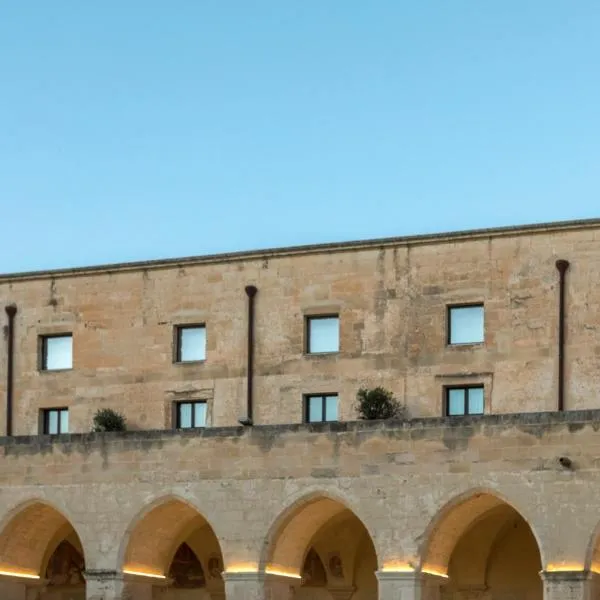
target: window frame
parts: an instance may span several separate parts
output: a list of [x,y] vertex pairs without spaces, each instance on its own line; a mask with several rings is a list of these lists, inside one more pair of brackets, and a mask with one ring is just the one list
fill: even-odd
[[[38,336],[38,370],[42,372],[53,372],[68,371],[73,369],[74,358],[73,347],[73,332],[64,332],[62,333],[42,334]],[[47,365],[48,363],[48,340],[57,338],[71,338],[71,366],[57,369],[48,369]]]
[[[458,347],[482,345],[485,343],[485,305],[483,301],[479,302],[452,304],[447,305],[446,316],[446,345],[452,347]],[[481,341],[467,342],[452,342],[452,310],[456,309],[475,308],[480,308],[482,309],[483,317],[483,338]]]
[[[61,417],[63,412],[66,412],[69,417],[69,408],[65,406],[60,407],[56,407],[48,408],[41,409],[42,414],[41,415],[42,435],[66,435],[70,433],[70,421],[69,424],[69,431],[61,431],[61,424],[62,420]],[[49,428],[50,413],[57,412],[58,414],[58,433],[50,433]]]
[[[178,430],[199,429],[207,427],[208,415],[208,402],[205,400],[181,400],[174,402],[174,421],[175,429]],[[182,427],[181,424],[181,411],[180,413],[181,406],[187,404],[192,406],[192,427]],[[205,421],[203,425],[197,425],[195,422],[195,413],[194,406],[197,404],[203,404],[205,407]]]
[[[482,383],[473,383],[475,384],[461,385],[450,385],[444,387],[444,417],[457,418],[468,416],[481,416],[485,415],[486,400],[485,385]],[[450,393],[454,390],[464,390],[465,394],[464,399],[463,414],[450,414]],[[481,389],[483,396],[483,411],[480,413],[472,413],[467,411],[470,404],[469,398],[470,390],[474,389]]]
[[[186,323],[174,325],[174,337],[173,360],[173,364],[187,364],[202,363],[206,361],[206,351],[207,331],[206,323]],[[203,359],[182,360],[181,353],[182,343],[182,332],[187,329],[204,329],[205,340],[204,357]]]
[[[303,406],[304,423],[308,424],[317,423],[331,423],[340,422],[339,417],[339,393],[335,392],[331,392],[329,393],[316,393],[304,394],[304,408]],[[318,421],[314,421],[310,420],[310,402],[312,398],[321,398],[322,402],[322,419]],[[326,412],[326,399],[330,397],[335,397],[337,400],[337,419],[329,421],[324,419]]]
[[[305,315],[304,320],[305,324],[304,329],[305,336],[304,353],[309,356],[320,355],[328,355],[339,354],[341,345],[340,332],[340,327],[341,321],[339,313],[326,313],[324,314],[309,314]],[[336,350],[313,352],[310,350],[311,346],[311,325],[312,321],[328,319],[333,319],[333,318],[337,319],[338,327],[338,346]]]

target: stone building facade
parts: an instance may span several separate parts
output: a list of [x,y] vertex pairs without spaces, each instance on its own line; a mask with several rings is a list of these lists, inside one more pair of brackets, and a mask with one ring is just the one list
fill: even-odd
[[[0,276],[0,303],[5,309],[0,354],[0,391],[7,405],[0,413],[2,459],[0,471],[0,599],[5,600],[177,600],[200,599],[255,600],[572,600],[600,598],[598,523],[600,405],[597,396],[600,220],[108,266]],[[358,422],[354,398],[360,387],[391,389],[407,410],[405,421]],[[89,434],[93,414],[100,408],[117,409],[127,418],[128,432]]]

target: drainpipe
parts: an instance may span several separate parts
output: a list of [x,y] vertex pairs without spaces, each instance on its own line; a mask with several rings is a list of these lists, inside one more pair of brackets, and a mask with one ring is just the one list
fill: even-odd
[[6,397],[6,436],[12,436],[13,406],[13,388],[14,366],[14,321],[17,311],[16,305],[7,305],[5,309],[8,319],[7,361],[7,374]]
[[559,272],[559,304],[558,327],[558,412],[564,411],[564,357],[565,335],[565,282],[566,274],[570,263],[566,260],[560,259],[556,261],[556,267]]
[[248,329],[247,352],[247,409],[246,418],[239,421],[243,426],[253,426],[253,387],[254,365],[254,331],[255,309],[255,297],[258,290],[254,285],[248,285],[245,289],[248,299]]

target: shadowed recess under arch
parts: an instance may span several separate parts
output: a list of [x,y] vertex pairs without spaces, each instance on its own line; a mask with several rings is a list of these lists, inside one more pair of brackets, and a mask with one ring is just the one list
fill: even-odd
[[261,560],[261,568],[300,578],[311,546],[311,541],[320,530],[328,524],[345,517],[351,517],[357,521],[368,536],[371,537],[364,524],[354,512],[344,503],[327,495],[312,494],[295,502],[278,516],[270,530]]
[[527,525],[536,541],[536,549],[540,552],[539,546],[533,530],[530,525],[520,512],[504,499],[492,492],[481,490],[476,490],[457,497],[442,508],[433,520],[428,528],[421,554],[421,561],[420,566],[422,571],[447,576],[452,554],[460,540],[479,523],[493,515],[497,516],[498,530],[494,533],[490,532],[488,546],[481,547],[479,552],[473,559],[475,563],[480,563],[483,569],[488,556],[492,551],[492,543],[495,536],[499,534],[501,529],[500,524],[513,519],[521,520]]
[[56,509],[45,502],[35,500],[16,508],[0,533],[0,570],[7,572],[41,577],[45,575],[50,561],[59,545],[66,539],[81,557],[82,563],[84,558],[82,545],[79,537],[72,525],[64,515]]
[[199,582],[204,573],[198,556],[198,564],[194,563],[190,556],[184,557],[181,550],[186,545],[195,557],[197,548],[188,539],[196,532],[204,532],[206,538],[210,540],[211,549],[218,550],[219,559],[222,566],[222,558],[219,544],[213,529],[204,517],[191,505],[177,498],[169,498],[150,507],[146,507],[139,518],[135,519],[127,537],[122,564],[123,571],[150,575],[167,576],[175,563],[182,562],[184,558],[195,567],[192,571],[194,581]]

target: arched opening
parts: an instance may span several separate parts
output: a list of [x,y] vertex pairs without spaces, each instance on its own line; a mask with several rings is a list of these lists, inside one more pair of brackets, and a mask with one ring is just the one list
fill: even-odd
[[347,597],[353,600],[367,600],[377,597],[377,560],[375,548],[368,532],[361,520],[343,503],[328,497],[320,496],[306,499],[290,508],[275,522],[263,559],[263,566],[266,572],[288,577],[290,586],[295,588],[294,600],[329,600],[333,597],[338,598]]
[[24,581],[18,577],[24,576],[31,583],[20,583],[26,588],[35,588],[38,600],[62,600],[67,597],[71,600],[85,600],[86,595],[84,551],[78,535],[66,517],[56,509],[43,502],[36,501],[27,504],[16,510],[5,526],[0,536],[0,570],[3,574],[2,581],[6,584],[16,580]]
[[517,598],[525,600],[543,600],[542,582],[539,574],[542,568],[542,563],[539,548],[531,527],[516,509],[492,493],[480,492],[458,500],[442,510],[430,529],[427,545],[423,553],[422,571],[441,576],[442,597],[479,599],[498,598]]
[[209,600],[212,596],[224,593],[224,583],[222,578],[223,560],[218,540],[211,526],[195,508],[182,500],[169,498],[145,510],[130,529],[123,559],[123,572],[141,579],[147,576],[148,585],[153,585],[153,596],[164,600]]

